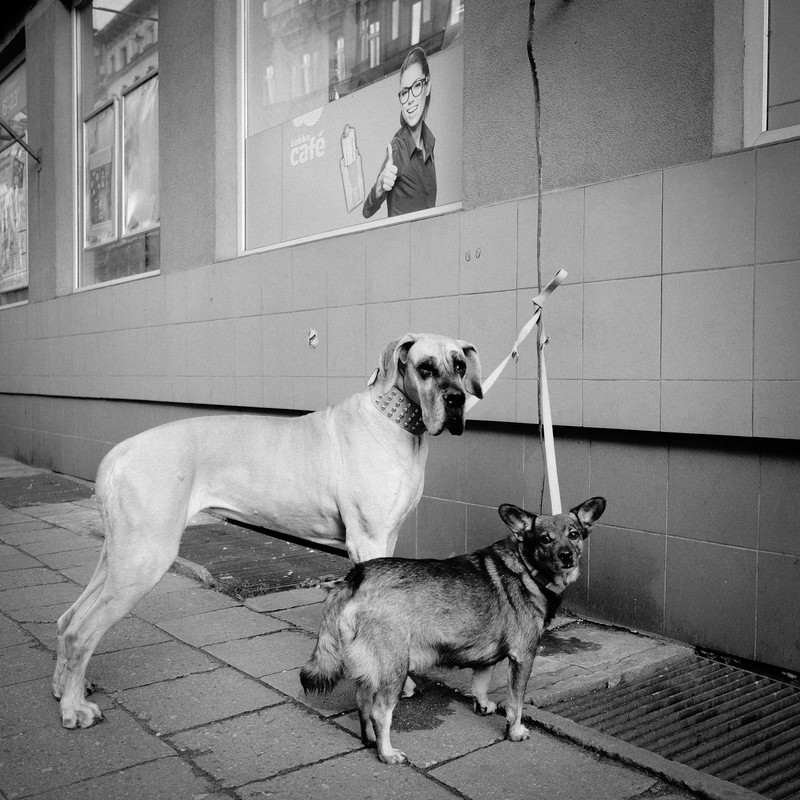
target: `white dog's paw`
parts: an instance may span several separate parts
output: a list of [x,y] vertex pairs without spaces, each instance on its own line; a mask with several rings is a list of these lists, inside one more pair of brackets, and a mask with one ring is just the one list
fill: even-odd
[[408,760],[406,754],[395,748],[391,748],[383,752],[379,752],[378,754],[381,761],[387,764],[399,764],[406,763]]
[[90,727],[103,719],[103,715],[99,708],[96,704],[86,701],[84,701],[73,706],[67,706],[62,703],[61,712],[62,722],[62,726],[69,729],[82,728],[86,728]]
[[526,740],[530,738],[529,730],[523,724],[517,724],[508,726],[506,737],[512,741],[517,742]]

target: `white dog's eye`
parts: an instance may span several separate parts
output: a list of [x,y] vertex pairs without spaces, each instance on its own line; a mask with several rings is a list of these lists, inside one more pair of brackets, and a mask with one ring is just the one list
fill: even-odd
[[457,374],[463,377],[466,372],[466,367],[465,363],[457,360],[454,364],[454,369]]
[[426,359],[426,360],[418,364],[416,368],[419,376],[424,379],[429,379],[438,375],[438,371],[435,365],[430,360]]

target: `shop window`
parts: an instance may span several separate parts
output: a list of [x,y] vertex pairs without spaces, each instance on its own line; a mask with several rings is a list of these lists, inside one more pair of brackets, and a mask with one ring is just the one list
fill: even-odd
[[27,141],[27,90],[25,61],[16,60],[0,72],[0,165],[0,307],[26,301],[28,289],[28,190],[29,155],[19,140]]
[[[289,0],[242,0],[245,50],[243,55],[245,140],[243,152],[244,222],[242,249],[246,251],[314,238],[359,225],[375,224],[393,213],[439,213],[461,205],[463,97],[463,0]],[[368,214],[362,210],[386,159],[387,147],[401,126],[400,69],[412,49],[421,48],[431,77],[407,105],[425,104],[424,121],[435,138],[435,187],[428,207],[398,212],[399,202],[390,211],[388,202]]]
[[745,144],[749,146],[800,136],[800,48],[796,45],[800,38],[800,4],[795,0],[745,0]]
[[148,274],[160,270],[159,138],[158,13],[158,0],[93,0],[76,11],[79,61],[78,89],[79,125],[79,185],[80,253],[76,285],[84,287]]
[[393,0],[391,9],[392,13],[391,30],[391,37],[393,41],[398,38],[400,31],[400,0]]
[[380,63],[380,42],[381,38],[380,29],[380,20],[369,23],[368,45],[369,47],[369,61],[370,69],[377,67]]

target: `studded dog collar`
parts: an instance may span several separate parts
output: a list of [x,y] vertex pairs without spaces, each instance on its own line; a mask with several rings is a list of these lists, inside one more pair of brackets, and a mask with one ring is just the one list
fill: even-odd
[[373,387],[372,399],[374,405],[381,414],[397,424],[404,430],[413,435],[421,435],[426,429],[423,422],[421,407],[408,398],[397,387],[393,387],[387,391],[376,395]]

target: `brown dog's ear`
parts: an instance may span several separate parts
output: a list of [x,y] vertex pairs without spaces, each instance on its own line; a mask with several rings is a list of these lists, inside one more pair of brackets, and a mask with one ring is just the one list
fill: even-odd
[[525,533],[532,530],[537,516],[512,504],[502,504],[498,509],[498,513],[517,539],[521,540]]
[[585,529],[584,538],[588,535],[591,526],[604,512],[606,505],[606,500],[602,497],[592,497],[573,509],[569,512],[574,515]]
[[464,354],[467,365],[466,373],[464,379],[465,386],[470,393],[479,399],[483,399],[483,394],[481,384],[481,366],[476,348],[471,343],[461,340],[457,341]]
[[408,357],[408,352],[410,348],[418,338],[417,334],[410,333],[406,333],[402,338],[392,342],[386,347],[382,355],[381,362],[381,368],[382,378],[386,386],[393,386],[397,378],[398,368],[399,363],[406,364]]

